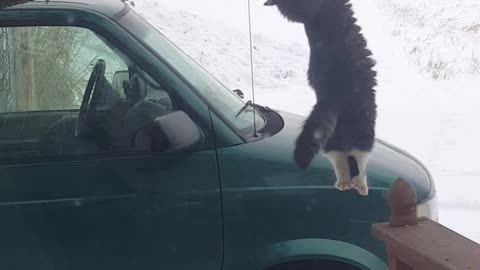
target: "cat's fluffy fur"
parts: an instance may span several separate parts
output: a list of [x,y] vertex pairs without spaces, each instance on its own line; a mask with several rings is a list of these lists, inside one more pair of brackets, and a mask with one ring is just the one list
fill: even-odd
[[[366,163],[374,144],[375,136],[376,108],[375,97],[376,73],[373,69],[375,63],[371,58],[372,53],[367,47],[366,41],[361,33],[361,29],[356,23],[351,5],[348,0],[268,0],[265,5],[275,5],[288,20],[304,24],[311,51],[308,75],[310,86],[315,90],[317,102],[305,123],[303,129],[296,142],[294,157],[296,164],[303,169],[307,168],[319,151],[323,149],[326,155],[333,165],[337,179],[336,188],[343,190],[354,187],[363,195],[368,195],[368,188],[366,176]],[[354,157],[358,166],[358,175],[351,177],[348,163],[348,157]]]

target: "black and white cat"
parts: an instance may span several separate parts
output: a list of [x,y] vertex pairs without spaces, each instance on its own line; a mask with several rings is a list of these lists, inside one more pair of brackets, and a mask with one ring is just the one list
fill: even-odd
[[[366,170],[367,161],[374,144],[377,109],[375,99],[376,73],[373,69],[375,65],[371,52],[367,47],[367,43],[361,32],[361,28],[357,25],[351,5],[348,0],[268,0],[264,5],[271,6],[277,6],[280,12],[290,21],[304,24],[310,47],[310,60],[308,74],[309,85],[316,91],[317,102],[305,123],[303,129],[296,142],[294,157],[296,163],[301,169],[306,169],[319,151],[323,151],[334,167],[337,180],[335,185],[337,189],[344,190],[354,188],[362,195],[368,195],[368,188]],[[358,169],[358,175],[351,177],[348,159],[353,157],[356,161]]]

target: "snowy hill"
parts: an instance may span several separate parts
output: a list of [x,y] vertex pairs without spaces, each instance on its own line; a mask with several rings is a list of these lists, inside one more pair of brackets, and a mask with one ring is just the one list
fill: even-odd
[[[250,52],[248,30],[247,9],[242,15],[237,14],[238,19],[223,24],[206,16],[195,15],[193,7],[180,5],[188,1],[180,1],[176,3],[167,3],[167,1],[136,1],[137,11],[200,64],[231,89],[240,88],[244,90],[247,99],[251,98]],[[255,85],[259,91],[256,94],[256,102],[304,114],[308,113],[314,102],[314,96],[307,84],[305,76],[307,68],[309,51],[304,34],[302,42],[282,41],[258,33],[254,34],[254,52],[255,74]],[[297,99],[289,107],[284,105],[284,96],[278,98],[273,94],[277,92],[297,94]],[[300,86],[298,90],[291,91],[292,85]],[[298,103],[305,104],[298,109]]]
[[477,1],[468,0],[464,1],[438,0],[433,1],[393,0],[379,1],[381,9],[394,19],[395,28],[392,34],[398,38],[404,46],[404,53],[409,56],[409,61],[419,66],[422,73],[437,79],[447,79],[456,78],[464,74],[480,75],[480,19],[480,6]]
[[[476,151],[480,151],[480,128],[473,124],[478,122],[480,94],[480,4],[475,0],[352,0],[355,11],[377,62],[379,84],[377,88],[379,112],[377,132],[379,137],[405,149],[421,159],[430,169],[436,181],[439,194],[441,222],[480,243],[480,201],[477,197],[477,191],[480,187],[480,169],[477,163]],[[175,1],[159,0],[135,0],[136,10],[174,42],[231,89],[242,88],[249,100],[251,87],[247,5],[245,0],[179,0]],[[252,19],[254,35],[254,62],[256,97],[256,103],[306,115],[316,100],[305,79],[309,52],[302,26],[285,21],[275,9],[263,7],[263,1],[253,0],[252,5]]]

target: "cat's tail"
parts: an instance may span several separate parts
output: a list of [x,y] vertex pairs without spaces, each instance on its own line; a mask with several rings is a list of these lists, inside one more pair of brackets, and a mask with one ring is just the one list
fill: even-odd
[[313,109],[310,115],[304,123],[303,129],[296,142],[294,154],[294,159],[297,166],[302,169],[306,169],[310,164],[313,159],[321,149],[323,149],[333,135],[334,135],[337,123],[337,113],[334,109],[327,105],[316,104]]

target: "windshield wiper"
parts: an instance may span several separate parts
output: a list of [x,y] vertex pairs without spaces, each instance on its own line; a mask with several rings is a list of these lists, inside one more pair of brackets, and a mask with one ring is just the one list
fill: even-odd
[[254,108],[254,105],[252,101],[250,100],[245,103],[245,104],[236,115],[235,118],[236,118],[250,107],[253,108]]
[[2,0],[0,4],[0,9],[10,7],[16,5],[23,4],[29,2],[28,0]]

